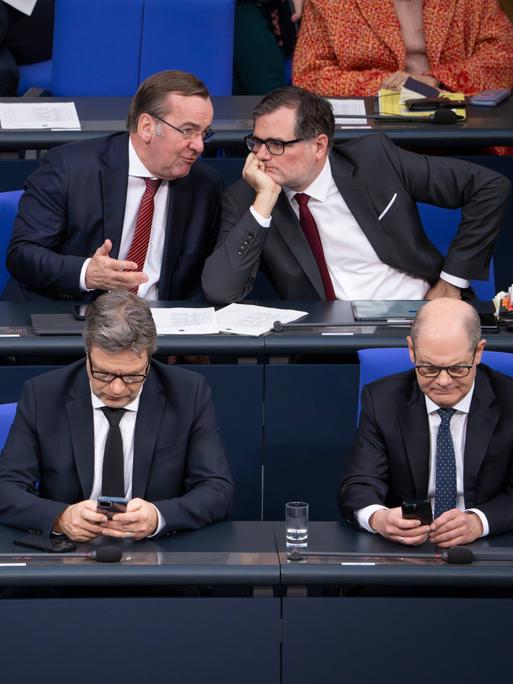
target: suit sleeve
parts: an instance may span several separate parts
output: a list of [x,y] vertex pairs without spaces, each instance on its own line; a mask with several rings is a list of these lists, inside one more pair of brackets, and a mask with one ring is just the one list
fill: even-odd
[[177,531],[195,529],[227,518],[231,509],[234,487],[227,459],[221,441],[219,429],[216,419],[210,389],[205,379],[200,377],[195,399],[193,424],[189,436],[184,477],[184,495],[165,500],[152,501],[165,519],[165,527],[160,531],[159,536]]
[[494,241],[501,227],[509,196],[511,185],[507,178],[485,167],[459,160],[441,157],[421,155],[403,150],[383,136],[381,138],[388,156],[402,178],[402,182],[413,200],[452,209],[461,207],[461,220],[456,234],[450,245],[442,270],[452,275],[469,280],[473,279],[484,280],[488,278],[489,266],[493,253]]
[[347,522],[360,530],[355,515],[357,511],[367,506],[375,504],[387,506],[386,501],[389,489],[389,457],[384,439],[376,420],[373,398],[368,386],[364,386],[362,393],[362,407],[359,426],[356,438],[349,456],[344,476],[339,489],[338,498],[339,507],[342,515]]
[[57,148],[48,153],[39,166],[28,178],[25,192],[22,196],[7,254],[7,268],[13,277],[33,290],[58,295],[62,293],[78,297],[80,293],[79,281],[80,273],[85,257],[58,253],[68,228],[67,196],[69,183],[69,172],[66,154]]
[[207,300],[214,303],[229,303],[242,301],[252,290],[257,273],[260,267],[261,256],[270,230],[261,227],[249,210],[249,206],[241,211],[238,193],[242,186],[238,183],[226,190],[223,195],[219,236],[214,251],[206,261],[202,275],[202,287]]
[[34,530],[50,537],[55,519],[65,510],[69,504],[42,498],[38,494],[38,483],[41,478],[39,440],[36,431],[36,399],[33,384],[29,380],[25,385],[17,409],[15,419],[4,448],[0,457],[0,521],[4,524],[30,531]]

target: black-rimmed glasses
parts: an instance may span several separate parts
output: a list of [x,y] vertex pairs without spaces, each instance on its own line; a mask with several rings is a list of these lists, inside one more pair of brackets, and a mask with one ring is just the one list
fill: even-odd
[[118,374],[101,371],[94,369],[89,354],[88,359],[91,374],[93,378],[102,382],[111,383],[116,379],[122,380],[124,384],[128,385],[141,383],[147,378],[150,363],[148,363],[143,374]]
[[435,378],[439,376],[442,371],[445,371],[450,377],[455,379],[467,377],[474,365],[474,361],[477,349],[475,348],[472,356],[472,360],[470,364],[461,364],[450,366],[438,366],[430,364],[416,364],[415,367],[421,376],[428,378]]
[[304,138],[295,139],[287,141],[283,141],[274,139],[269,139],[263,140],[252,135],[249,135],[244,138],[247,147],[251,152],[256,153],[260,150],[261,146],[264,145],[270,154],[276,156],[283,155],[285,151],[285,147],[305,140]]
[[205,142],[211,139],[215,132],[213,129],[209,128],[203,131],[201,131],[195,128],[179,128],[170,123],[162,118],[152,113],[150,113],[151,116],[176,131],[182,134],[184,139],[191,139],[197,136],[201,136],[203,141]]

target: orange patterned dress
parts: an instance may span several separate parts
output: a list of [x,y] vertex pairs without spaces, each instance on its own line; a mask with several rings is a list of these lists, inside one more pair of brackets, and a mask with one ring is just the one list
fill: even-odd
[[[376,94],[385,77],[396,71],[405,70],[406,53],[393,0],[306,0],[302,22],[293,62],[293,83],[323,96],[362,96]],[[495,0],[423,0],[424,37],[430,72],[449,91],[461,91],[471,96],[485,88],[513,87],[513,28]]]

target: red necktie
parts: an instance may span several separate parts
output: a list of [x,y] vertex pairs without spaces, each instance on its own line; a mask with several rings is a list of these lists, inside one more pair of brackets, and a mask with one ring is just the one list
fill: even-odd
[[154,210],[154,197],[162,181],[159,179],[145,178],[146,187],[139,207],[133,239],[126,259],[137,263],[137,271],[142,271],[144,266],[151,232]]
[[310,198],[309,195],[302,193],[297,193],[294,197],[298,203],[299,207],[299,218],[301,227],[309,244],[318,266],[323,283],[327,300],[334,301],[336,297],[331,279],[326,262],[321,242],[315,221],[307,205]]

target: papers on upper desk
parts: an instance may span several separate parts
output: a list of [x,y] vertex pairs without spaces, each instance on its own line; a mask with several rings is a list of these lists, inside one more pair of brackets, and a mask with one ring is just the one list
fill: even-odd
[[0,103],[0,122],[2,129],[7,130],[29,129],[36,130],[44,129],[57,130],[80,130],[81,127],[74,102],[43,102],[39,103],[25,102],[7,103]]
[[332,106],[336,124],[347,126],[369,127],[366,115],[365,103],[363,99],[333,99],[329,98],[328,100]]
[[221,332],[243,335],[257,336],[270,331],[277,320],[283,323],[288,323],[308,314],[307,312],[281,309],[242,304],[232,304],[216,312],[213,307],[205,308],[151,308],[158,335],[213,334]]

